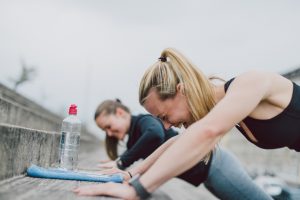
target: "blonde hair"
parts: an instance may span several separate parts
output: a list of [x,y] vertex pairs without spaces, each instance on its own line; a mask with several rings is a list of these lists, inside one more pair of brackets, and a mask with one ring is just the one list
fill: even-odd
[[[106,115],[115,114],[118,107],[122,109],[128,113],[130,113],[130,111],[128,107],[122,104],[120,100],[118,99],[115,100],[106,100],[101,103],[97,108],[94,115],[94,120],[96,120],[98,116],[99,116],[103,113]],[[110,159],[115,160],[118,156],[117,146],[119,141],[118,140],[117,138],[113,137],[111,137],[106,134],[105,141],[105,143],[106,151]]]
[[[168,48],[163,50],[161,54],[160,60],[155,63],[147,69],[140,83],[139,94],[139,101],[142,106],[147,99],[150,91],[153,87],[155,89],[160,99],[164,100],[175,97],[176,93],[176,89],[178,84],[183,84],[183,92],[186,96],[188,105],[189,106],[193,122],[199,120],[205,116],[215,105],[214,94],[213,86],[205,75],[182,54],[176,50],[172,48]],[[208,161],[210,153],[206,156],[205,160]]]

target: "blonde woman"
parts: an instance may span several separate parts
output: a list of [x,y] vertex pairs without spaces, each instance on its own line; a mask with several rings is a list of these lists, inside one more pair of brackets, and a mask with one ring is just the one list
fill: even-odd
[[[201,160],[208,158],[218,142],[232,127],[237,127],[248,140],[259,147],[268,149],[286,147],[298,151],[300,150],[300,86],[277,74],[266,72],[250,71],[237,76],[223,85],[213,85],[208,78],[184,56],[176,50],[170,48],[163,51],[159,60],[147,70],[141,82],[139,95],[140,103],[152,114],[162,120],[165,127],[184,125],[187,129],[178,139],[158,149],[145,160],[151,166],[146,169],[133,172],[136,176],[131,180],[129,185],[107,184],[98,187],[77,189],[79,193],[105,194],[128,199],[146,198],[152,192],[169,179],[187,170]],[[162,155],[155,159],[151,159],[157,154]]]

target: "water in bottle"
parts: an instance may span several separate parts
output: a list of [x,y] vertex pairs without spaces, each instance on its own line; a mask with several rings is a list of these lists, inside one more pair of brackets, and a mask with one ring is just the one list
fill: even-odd
[[61,135],[59,151],[59,159],[60,167],[64,169],[71,170],[75,170],[77,169],[78,159],[78,154],[80,142],[81,122],[77,117],[77,106],[74,104],[72,104],[69,109],[69,116],[63,120],[62,125],[61,131]]

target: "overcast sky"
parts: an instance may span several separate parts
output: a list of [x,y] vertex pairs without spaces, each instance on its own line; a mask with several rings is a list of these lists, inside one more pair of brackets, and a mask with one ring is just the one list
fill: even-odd
[[68,0],[28,1],[0,0],[0,82],[12,88],[11,78],[17,78],[20,73],[22,59],[29,66],[35,66],[37,70],[37,77],[32,81],[19,87],[19,92],[56,113],[66,112],[69,103],[78,103],[79,111],[79,116],[83,121],[87,121],[92,130],[96,130],[93,121],[93,116],[95,109],[100,102],[104,100],[118,97],[135,113],[145,112],[138,102],[138,85],[145,69],[155,62],[164,48],[173,47],[179,50],[189,58],[207,75],[215,74],[227,79],[245,71],[253,69],[260,69],[282,73],[294,69],[300,65],[300,0],[252,0],[236,1],[228,0],[224,1],[156,0],[147,1],[139,0]]

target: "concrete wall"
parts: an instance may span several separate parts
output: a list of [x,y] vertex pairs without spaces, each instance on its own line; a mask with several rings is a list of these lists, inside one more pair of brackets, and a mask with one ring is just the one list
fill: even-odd
[[23,174],[30,165],[31,164],[35,164],[41,166],[47,167],[52,164],[57,163],[58,159],[58,149],[60,137],[58,133],[24,128],[11,125],[4,124],[0,124],[0,160],[1,158],[0,167],[0,180],[11,177],[15,175]]
[[[36,164],[45,167],[51,166],[58,162],[58,147],[60,139],[60,130],[62,121],[62,117],[52,113],[30,100],[0,84],[0,180],[24,173],[30,164]],[[81,136],[81,144],[80,151],[91,151],[100,146],[100,141],[94,136],[88,133],[83,124]]]
[[8,99],[2,98],[0,98],[0,123],[5,123],[30,128],[42,130],[54,131],[59,132],[60,128],[61,118],[55,118],[51,115],[47,115],[44,111],[40,112],[24,106],[16,102],[14,102]]
[[57,120],[62,117],[55,114],[48,110],[31,100],[23,96],[12,90],[4,85],[0,83],[0,96],[1,100],[3,98],[11,101],[12,102],[16,102],[24,107],[28,108],[29,109],[37,111],[35,112],[43,113],[49,117],[47,118],[53,118],[51,119]]

